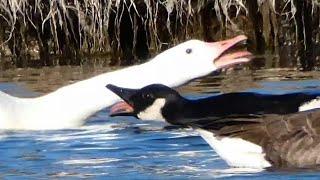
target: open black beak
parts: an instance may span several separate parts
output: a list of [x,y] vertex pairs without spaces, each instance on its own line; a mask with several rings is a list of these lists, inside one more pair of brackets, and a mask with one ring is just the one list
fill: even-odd
[[107,88],[111,91],[116,94],[122,99],[125,100],[115,104],[111,107],[110,114],[109,114],[111,117],[116,116],[135,116],[133,104],[131,102],[130,104],[130,99],[138,90],[135,89],[123,88],[110,84],[109,84],[105,87]]
[[105,87],[107,88],[111,91],[116,94],[122,99],[128,103],[129,103],[130,98],[139,90],[133,89],[119,87],[111,84],[109,84]]

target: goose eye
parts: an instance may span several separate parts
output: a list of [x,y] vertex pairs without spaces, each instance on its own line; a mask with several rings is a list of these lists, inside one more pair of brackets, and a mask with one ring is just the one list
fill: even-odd
[[192,49],[191,48],[187,48],[189,49],[186,49],[186,53],[188,54],[192,53]]
[[143,94],[143,98],[147,99],[151,99],[153,96],[150,94]]

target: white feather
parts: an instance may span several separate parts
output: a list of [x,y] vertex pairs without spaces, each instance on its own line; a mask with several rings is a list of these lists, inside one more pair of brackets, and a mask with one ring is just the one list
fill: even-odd
[[233,167],[256,168],[260,169],[272,166],[265,158],[265,155],[261,146],[255,144],[240,138],[217,137],[211,132],[204,130],[200,129],[196,129],[200,134],[203,139],[209,144],[222,159],[226,161],[228,165]]
[[305,111],[313,109],[320,108],[320,97],[317,97],[317,98],[303,104],[299,107],[299,111],[302,112],[300,111]]
[[162,115],[161,110],[165,103],[166,102],[164,98],[159,98],[154,101],[153,104],[143,111],[139,112],[139,114],[137,115],[139,119],[144,120],[152,120],[165,121],[164,117]]

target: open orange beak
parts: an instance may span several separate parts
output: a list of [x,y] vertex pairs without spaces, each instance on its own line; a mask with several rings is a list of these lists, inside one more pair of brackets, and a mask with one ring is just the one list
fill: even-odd
[[247,41],[247,37],[243,35],[240,35],[233,38],[226,40],[210,43],[206,43],[211,47],[216,51],[218,50],[218,57],[213,60],[213,62],[217,69],[220,69],[229,67],[233,65],[238,64],[245,63],[251,60],[252,56],[253,55],[249,52],[245,50],[239,50],[231,51],[231,50],[235,49],[236,45],[240,44]]

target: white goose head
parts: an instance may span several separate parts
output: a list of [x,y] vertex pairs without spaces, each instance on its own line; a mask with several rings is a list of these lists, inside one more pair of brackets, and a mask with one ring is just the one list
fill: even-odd
[[175,74],[183,79],[195,79],[193,78],[204,76],[218,69],[224,68],[232,65],[237,64],[248,62],[250,59],[251,54],[246,50],[229,53],[229,50],[232,50],[235,45],[245,42],[247,40],[247,36],[241,35],[230,39],[222,41],[208,43],[203,41],[197,40],[191,40],[187,41],[167,50],[160,54],[155,57],[152,61],[156,63],[159,68],[163,68],[164,71],[163,74],[164,77],[172,75],[171,71],[175,71]]

